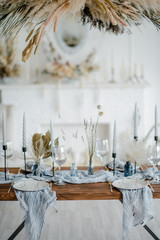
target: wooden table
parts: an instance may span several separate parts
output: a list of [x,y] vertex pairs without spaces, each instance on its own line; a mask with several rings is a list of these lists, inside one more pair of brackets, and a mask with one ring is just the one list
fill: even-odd
[[[88,184],[68,184],[61,186],[52,184],[52,190],[56,191],[57,199],[58,200],[120,200],[122,203],[122,195],[120,191],[115,188],[113,188],[113,192],[111,192],[109,185],[109,183],[92,183]],[[8,190],[10,189],[11,184],[1,184],[0,187],[0,201],[13,201],[17,200],[13,189],[12,188],[8,194]],[[160,184],[152,184],[153,190],[154,188],[153,198],[160,198]],[[22,223],[15,231],[8,240],[13,240],[23,228],[24,226],[24,222],[22,222]],[[148,232],[155,240],[159,240],[159,239],[146,224],[144,227]],[[19,169],[20,168],[11,168],[8,170],[12,173],[17,173]],[[100,170],[100,167],[95,167],[95,171]],[[0,171],[3,171],[5,169],[1,168],[0,167]],[[84,167],[79,167],[79,169],[84,169]],[[62,168],[63,171],[63,169],[68,170],[68,168]]]
[[[108,183],[91,183],[87,184],[67,184],[63,186],[54,185],[53,183],[52,188],[55,192],[56,190],[57,200],[115,200],[122,199],[122,195],[120,191],[115,188],[113,188],[113,193],[111,193],[110,188]],[[11,184],[1,184],[0,187],[0,201],[13,201],[17,200],[13,189],[12,188],[8,194],[9,187],[10,189]],[[154,190],[153,197],[154,198],[160,198],[160,184],[153,184],[152,186]],[[11,173],[17,173],[19,169],[17,168],[11,168],[9,169]],[[95,170],[100,170],[100,167],[96,167]],[[84,169],[84,167],[82,167],[78,169]],[[2,167],[1,169],[0,167],[0,171],[3,171]],[[69,169],[67,168],[62,168],[65,169]]]

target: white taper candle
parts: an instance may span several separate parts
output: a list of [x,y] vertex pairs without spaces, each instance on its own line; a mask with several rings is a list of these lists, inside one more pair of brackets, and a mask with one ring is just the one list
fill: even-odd
[[50,128],[51,142],[51,147],[53,151],[54,143],[54,138],[53,134],[52,121],[50,121]]
[[116,139],[117,141],[116,137],[117,133],[116,135],[116,121],[114,121],[114,125],[113,136],[113,153],[116,153]]
[[158,123],[157,110],[157,105],[155,105],[155,136],[158,136]]
[[138,137],[137,128],[138,119],[137,116],[138,118],[137,107],[137,103],[135,103],[134,117],[134,137]]
[[2,132],[3,142],[3,146],[6,146],[7,145],[6,134],[6,120],[4,112],[2,115]]
[[26,122],[25,113],[23,113],[23,127],[22,132],[23,130],[22,139],[22,147],[25,148],[26,148]]

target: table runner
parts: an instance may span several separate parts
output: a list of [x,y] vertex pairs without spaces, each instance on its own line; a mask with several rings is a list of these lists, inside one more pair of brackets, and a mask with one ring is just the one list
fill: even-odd
[[49,206],[55,208],[56,212],[57,212],[56,194],[54,191],[50,192],[50,187],[47,187],[46,189],[38,191],[33,192],[25,191],[21,191],[15,190],[15,193],[20,204],[25,213],[25,235],[24,239],[27,240],[39,240],[41,236],[42,229],[44,224],[44,219],[45,213],[47,209]]

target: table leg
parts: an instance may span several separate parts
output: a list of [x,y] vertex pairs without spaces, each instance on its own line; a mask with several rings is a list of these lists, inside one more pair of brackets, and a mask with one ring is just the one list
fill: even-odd
[[[143,226],[146,231],[152,236],[154,240],[160,240],[152,231],[147,225],[145,225]],[[120,199],[119,201],[123,204],[123,200]]]
[[24,227],[25,220],[24,220],[15,231],[8,239],[9,240],[13,240],[19,233]]

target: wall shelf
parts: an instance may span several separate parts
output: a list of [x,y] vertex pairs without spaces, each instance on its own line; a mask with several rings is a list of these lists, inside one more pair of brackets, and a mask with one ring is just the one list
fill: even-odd
[[45,83],[43,84],[0,84],[0,90],[19,89],[54,89],[58,88],[65,89],[102,89],[122,89],[133,88],[131,89],[144,88],[149,87],[149,84],[128,84],[118,83],[114,84],[104,83],[99,83],[95,84],[91,83],[79,84],[51,84]]

